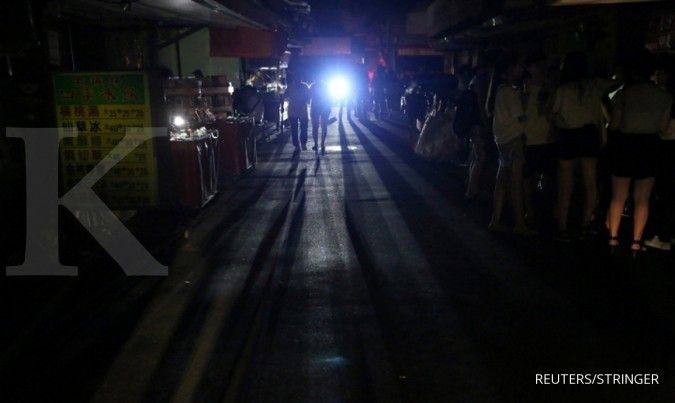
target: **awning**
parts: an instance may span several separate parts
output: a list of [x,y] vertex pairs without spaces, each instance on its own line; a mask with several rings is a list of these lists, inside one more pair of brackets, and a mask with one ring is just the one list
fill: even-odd
[[131,25],[136,24],[140,21],[151,21],[161,26],[199,26],[222,27],[248,27],[262,29],[266,28],[266,26],[248,17],[236,12],[213,0],[110,0],[106,1],[94,0],[63,0],[59,2],[60,11],[100,21],[104,25]]
[[246,27],[239,27],[233,29],[211,28],[210,33],[210,55],[213,57],[233,57],[256,58],[280,57],[286,49],[287,39],[286,34],[281,31],[268,31],[248,28]]
[[350,55],[352,45],[350,37],[314,37],[302,47],[302,56],[327,56]]
[[532,34],[540,35],[544,32],[554,32],[563,24],[570,24],[576,22],[582,22],[588,19],[598,19],[607,13],[595,7],[585,8],[568,8],[536,7],[538,8],[516,10],[489,18],[483,18],[440,34],[431,39],[430,47],[441,50],[469,48],[481,43],[508,42],[515,40],[524,40],[531,39]]

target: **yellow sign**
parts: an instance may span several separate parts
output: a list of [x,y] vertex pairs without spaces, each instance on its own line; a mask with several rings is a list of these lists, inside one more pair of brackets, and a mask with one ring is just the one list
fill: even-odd
[[[61,129],[77,129],[79,136],[62,139],[60,149],[63,187],[67,190],[74,186],[106,156],[124,137],[127,128],[151,127],[151,116],[147,74],[140,72],[100,73],[64,73],[55,75],[54,81],[57,124]],[[158,205],[158,194],[157,162],[152,139],[136,145],[135,149],[104,175],[93,189],[111,209],[135,209]]]

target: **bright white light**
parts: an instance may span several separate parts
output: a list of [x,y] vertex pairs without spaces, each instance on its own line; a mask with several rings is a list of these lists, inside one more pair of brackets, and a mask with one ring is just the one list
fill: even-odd
[[336,99],[344,99],[349,94],[350,90],[349,83],[344,77],[339,76],[333,78],[328,82],[328,86],[329,92],[332,97]]
[[185,123],[185,121],[183,117],[179,116],[175,116],[173,119],[173,124],[178,127],[180,127],[184,125]]

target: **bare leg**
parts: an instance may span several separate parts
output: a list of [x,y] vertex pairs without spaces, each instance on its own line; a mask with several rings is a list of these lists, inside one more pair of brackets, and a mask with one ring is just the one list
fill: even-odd
[[646,178],[644,179],[636,180],[634,186],[633,192],[634,208],[634,212],[633,217],[634,221],[633,234],[633,240],[642,240],[643,232],[648,218],[649,210],[649,201],[654,182],[654,178]]
[[567,230],[567,221],[571,196],[574,185],[574,174],[575,160],[558,160],[558,187],[556,213],[556,217],[558,225],[558,230],[562,232]]
[[581,158],[581,165],[582,179],[585,193],[583,214],[582,219],[582,227],[588,227],[592,221],[594,212],[597,204],[597,158]]
[[[611,199],[607,215],[607,225],[609,232],[610,238],[616,238],[618,234],[621,218],[625,203],[629,193],[630,182],[630,178],[625,178],[612,176],[612,199]],[[610,245],[617,245],[618,241],[614,240],[610,240]]]

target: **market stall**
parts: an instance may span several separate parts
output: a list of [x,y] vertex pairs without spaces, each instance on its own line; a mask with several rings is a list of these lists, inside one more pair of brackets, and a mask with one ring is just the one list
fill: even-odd
[[218,163],[218,175],[223,179],[241,174],[253,168],[257,160],[255,131],[256,127],[255,115],[240,115],[234,108],[233,94],[234,90],[231,82],[224,76],[214,76],[201,78],[201,96],[202,102],[209,110],[213,112],[212,119],[205,123],[207,128],[218,133],[218,139],[216,143],[216,152]]
[[225,117],[217,119],[209,126],[219,133],[217,145],[217,151],[219,163],[218,168],[218,173],[223,180],[230,176],[239,175],[249,170],[254,168],[257,161],[256,143],[253,118],[249,117]]
[[164,98],[166,115],[169,123],[169,134],[175,181],[175,189],[178,203],[182,206],[188,208],[198,208],[209,202],[217,192],[218,176],[218,159],[216,150],[218,138],[218,131],[212,128],[215,118],[210,109],[211,98],[202,94],[202,80],[197,78],[188,78],[184,79],[170,79],[165,82]]
[[171,136],[171,151],[175,174],[175,188],[177,197],[181,206],[189,208],[199,208],[206,204],[216,194],[218,176],[215,153],[217,138],[217,132],[211,131],[204,128],[200,128],[192,132],[190,136]]

